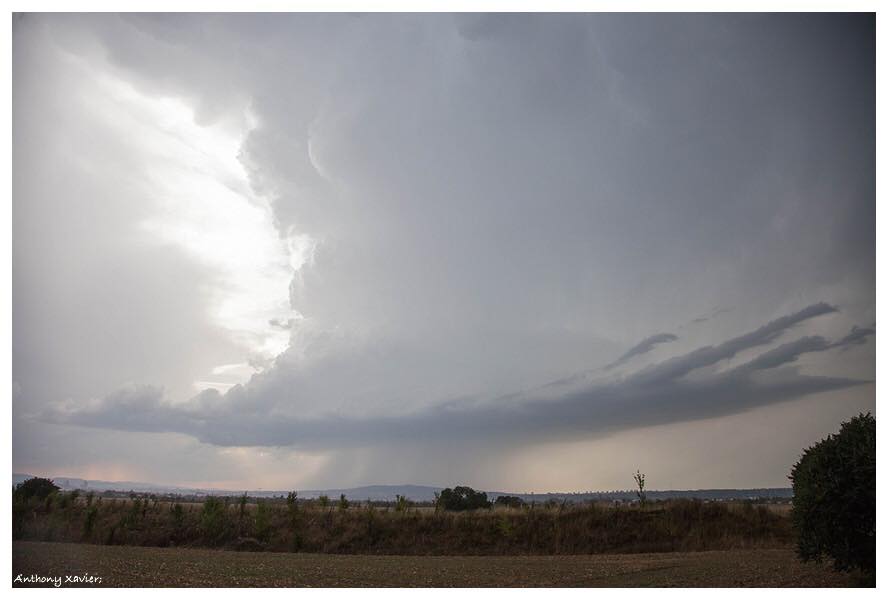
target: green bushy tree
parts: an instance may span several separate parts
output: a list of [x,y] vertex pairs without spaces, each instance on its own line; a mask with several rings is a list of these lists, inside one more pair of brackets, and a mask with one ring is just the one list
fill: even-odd
[[17,485],[15,489],[15,494],[25,500],[32,498],[44,499],[50,495],[58,492],[61,489],[51,480],[43,478],[34,477],[23,482]]
[[831,435],[805,451],[800,460],[794,465],[790,477],[793,487],[793,524],[798,536],[798,555],[805,561],[832,558],[835,569],[844,571],[856,568],[871,574],[875,569],[876,543],[876,434],[875,417],[868,413],[857,416],[842,424],[838,434]]
[[515,508],[520,508],[524,506],[525,502],[521,498],[516,496],[503,495],[496,497],[495,504],[499,506],[503,506]]
[[490,508],[491,504],[485,492],[478,492],[471,488],[466,486],[458,486],[452,489],[448,488],[441,491],[438,500],[439,506],[445,510],[458,511],[471,510],[483,508]]

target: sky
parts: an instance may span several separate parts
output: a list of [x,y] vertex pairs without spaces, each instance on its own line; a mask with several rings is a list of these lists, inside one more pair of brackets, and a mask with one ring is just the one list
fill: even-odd
[[638,468],[651,489],[788,486],[787,474],[802,451],[860,412],[875,411],[875,21],[872,15],[490,14],[18,14],[13,17],[12,459],[14,472],[235,489],[289,489],[408,483],[525,492],[628,489]]

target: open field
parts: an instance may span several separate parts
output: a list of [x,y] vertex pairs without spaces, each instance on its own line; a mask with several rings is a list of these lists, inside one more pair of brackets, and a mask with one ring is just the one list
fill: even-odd
[[582,587],[664,586],[701,587],[751,586],[756,587],[827,587],[855,585],[853,576],[833,573],[827,565],[801,564],[790,549],[754,550],[618,555],[508,556],[399,556],[294,554],[269,552],[249,553],[217,550],[154,548],[35,542],[13,542],[13,576],[91,574],[102,578],[100,586],[192,586],[393,587],[498,587],[519,586]]

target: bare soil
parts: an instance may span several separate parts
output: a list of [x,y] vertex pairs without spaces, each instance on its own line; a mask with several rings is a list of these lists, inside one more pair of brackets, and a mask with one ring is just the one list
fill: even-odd
[[[859,585],[859,578],[833,572],[828,565],[802,564],[791,549],[753,549],[680,553],[535,556],[421,556],[294,554],[270,552],[253,553],[206,549],[109,546],[83,544],[17,541],[13,543],[13,580],[18,575],[61,576],[63,588],[77,585],[65,581],[65,575],[89,575],[102,578],[100,583],[86,585],[106,587],[532,587],[829,587]],[[12,582],[14,587],[30,584]]]

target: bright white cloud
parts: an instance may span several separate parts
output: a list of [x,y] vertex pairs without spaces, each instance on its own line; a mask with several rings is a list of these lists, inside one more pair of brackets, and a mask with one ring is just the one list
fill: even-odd
[[[230,124],[197,125],[194,112],[182,99],[144,95],[129,83],[112,75],[100,65],[84,65],[82,72],[94,80],[85,82],[82,89],[114,130],[133,139],[133,151],[140,155],[145,169],[144,185],[153,202],[139,226],[161,243],[173,245],[207,268],[212,278],[207,309],[211,321],[228,332],[253,364],[266,364],[287,348],[290,333],[269,323],[274,320],[287,321],[300,315],[289,306],[289,283],[295,271],[305,261],[312,242],[306,235],[283,240],[278,235],[269,201],[253,193],[244,168],[237,156],[249,130],[234,130]],[[228,371],[228,380],[198,379],[195,386],[227,390],[233,384],[246,381],[256,369]]]

